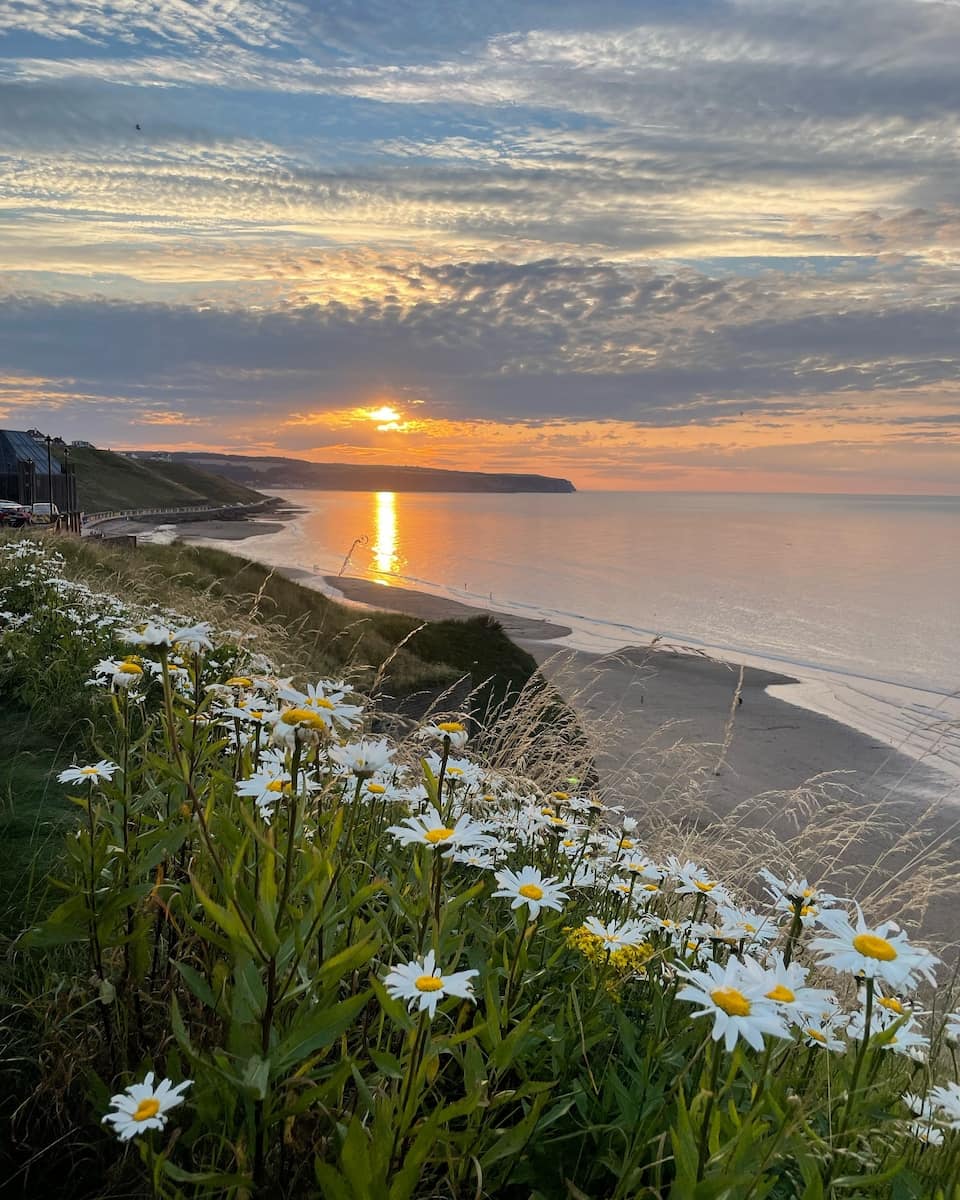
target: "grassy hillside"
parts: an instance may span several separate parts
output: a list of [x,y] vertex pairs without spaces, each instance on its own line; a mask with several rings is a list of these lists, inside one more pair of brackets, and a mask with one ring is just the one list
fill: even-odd
[[185,463],[130,459],[110,451],[87,448],[75,448],[70,450],[70,460],[75,463],[80,507],[87,512],[127,508],[160,507],[176,507],[190,504],[248,502],[262,498],[260,494],[243,485],[199,470]]
[[536,671],[536,661],[485,618],[427,624],[396,613],[362,612],[341,605],[250,560],[205,546],[143,544],[133,549],[108,542],[63,540],[57,547],[67,556],[71,569],[96,587],[132,598],[168,604],[188,613],[199,613],[224,625],[256,623],[258,646],[308,676],[349,672],[368,688],[380,674],[388,692],[399,697],[420,689],[436,689],[468,676],[472,686],[483,689],[482,704],[500,701],[506,692],[517,692]]

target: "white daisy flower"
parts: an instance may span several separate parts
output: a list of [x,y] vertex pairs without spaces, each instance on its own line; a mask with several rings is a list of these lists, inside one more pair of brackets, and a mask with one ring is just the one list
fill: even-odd
[[361,779],[367,779],[389,765],[390,760],[396,752],[385,740],[369,741],[364,739],[356,743],[352,743],[342,746],[331,746],[328,750],[328,756],[335,762]]
[[939,1118],[949,1125],[950,1129],[956,1130],[960,1129],[960,1084],[953,1081],[944,1086],[938,1086],[931,1089],[928,1099],[929,1103],[937,1112]]
[[236,792],[239,796],[252,798],[260,816],[266,824],[270,824],[275,805],[284,792],[290,792],[291,774],[283,769],[272,769],[268,767],[245,780],[239,781],[236,785]]
[[449,740],[450,748],[459,751],[467,744],[468,736],[466,725],[462,722],[453,720],[440,722],[423,726],[418,732],[417,736],[423,738],[434,738],[438,740]]
[[493,897],[512,898],[511,910],[526,904],[528,909],[528,920],[533,921],[538,919],[541,909],[546,908],[560,911],[568,895],[562,889],[560,880],[554,877],[544,877],[536,867],[526,865],[518,872],[506,869],[496,872],[495,878],[501,889],[492,893]]
[[875,928],[867,927],[861,908],[856,905],[857,921],[855,928],[842,910],[831,910],[820,915],[820,924],[828,933],[811,939],[811,949],[823,952],[821,963],[852,974],[881,980],[894,989],[915,986],[919,976],[935,984],[934,968],[940,960],[925,948],[911,946],[906,936],[894,922],[885,922]]
[[384,981],[386,989],[393,998],[407,1000],[409,1012],[416,1008],[420,1011],[426,1011],[431,1019],[435,1014],[437,1004],[448,995],[473,1001],[473,987],[472,978],[478,975],[478,971],[470,970],[444,974],[435,965],[435,953],[431,949],[423,960],[415,960],[402,965],[392,967]]
[[590,916],[583,922],[583,928],[602,941],[604,949],[611,952],[643,944],[649,931],[648,926],[638,920],[604,923],[594,916]]
[[677,969],[688,982],[677,994],[677,998],[704,1006],[692,1017],[711,1016],[715,1019],[711,1036],[716,1042],[723,1038],[728,1052],[732,1050],[741,1036],[755,1050],[762,1050],[764,1034],[785,1038],[789,1036],[787,1026],[775,1003],[764,996],[763,986],[747,975],[739,961],[731,958],[724,966],[709,961],[703,970]]
[[57,778],[59,783],[95,783],[102,779],[111,780],[114,773],[119,769],[119,765],[108,760],[100,760],[97,764],[80,767],[74,765],[62,771]]
[[202,650],[213,650],[214,646],[211,637],[213,626],[208,622],[201,622],[196,624],[182,627],[172,632],[171,638],[174,645],[190,650],[193,654],[198,654]]
[[154,1083],[154,1074],[151,1070],[146,1076],[143,1083],[131,1085],[124,1092],[113,1096],[110,1102],[116,1111],[106,1113],[101,1123],[110,1123],[121,1141],[126,1141],[149,1129],[164,1129],[168,1112],[184,1100],[182,1092],[192,1085],[193,1080],[186,1080],[174,1086],[169,1079],[164,1079],[155,1088]]
[[350,730],[357,724],[362,714],[362,707],[344,702],[345,691],[342,684],[329,681],[321,681],[314,685],[308,685],[305,693],[284,684],[279,687],[278,694],[281,699],[290,703],[297,709],[313,710],[324,722],[328,727],[335,726]]
[[764,996],[792,1015],[828,1011],[837,1003],[834,995],[830,990],[811,988],[804,985],[808,970],[798,963],[785,964],[782,953],[778,951],[770,958],[768,967],[762,967],[754,958],[746,957],[743,963],[744,973],[757,981],[764,990]]
[[672,855],[667,864],[667,872],[675,880],[677,895],[707,895],[717,904],[730,905],[732,901],[729,892],[717,880],[711,879],[704,869],[689,861],[682,863]]
[[910,1134],[926,1145],[941,1146],[944,1142],[944,1132],[936,1126],[928,1122],[918,1121],[908,1122],[908,1127]]
[[109,659],[100,661],[94,668],[93,674],[96,682],[100,683],[108,679],[113,687],[125,690],[140,682],[144,673],[142,665],[132,658],[124,660]]
[[121,640],[133,645],[151,646],[169,648],[173,646],[174,636],[170,629],[156,624],[150,620],[134,629],[124,629],[118,630],[118,636]]
[[454,847],[489,847],[492,840],[483,830],[482,826],[468,814],[462,814],[452,827],[447,825],[436,808],[429,804],[418,815],[405,818],[402,824],[389,827],[387,832],[403,845],[420,844],[439,849],[444,852]]

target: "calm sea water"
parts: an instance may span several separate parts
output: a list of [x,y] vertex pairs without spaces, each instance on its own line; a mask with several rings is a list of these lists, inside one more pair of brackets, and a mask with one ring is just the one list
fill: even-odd
[[960,497],[817,496],[650,493],[580,493],[569,495],[447,495],[294,491],[285,497],[307,511],[278,534],[243,542],[243,551],[262,561],[336,574],[356,537],[368,539],[353,548],[348,573],[556,619],[574,628],[576,645],[608,650],[658,633],[678,642],[790,664],[950,693],[960,688]]

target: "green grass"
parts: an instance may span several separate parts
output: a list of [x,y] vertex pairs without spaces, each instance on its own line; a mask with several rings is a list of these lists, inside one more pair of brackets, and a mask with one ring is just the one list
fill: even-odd
[[62,853],[63,832],[74,819],[74,812],[64,798],[64,788],[56,782],[56,772],[71,761],[72,751],[81,736],[76,727],[57,733],[44,732],[25,712],[5,708],[3,724],[0,730],[0,844],[4,848],[0,858],[0,940],[17,934],[23,927],[27,914],[34,917],[43,905],[46,888],[44,881],[47,870]]
[[87,448],[72,448],[69,460],[75,464],[79,503],[82,510],[92,512],[130,508],[187,506],[191,504],[249,502],[263,498],[260,494],[244,486],[181,463],[126,458],[110,451]]
[[258,645],[308,675],[349,671],[363,686],[370,686],[382,671],[384,691],[395,697],[409,696],[413,691],[443,688],[466,676],[474,688],[486,686],[476,706],[482,711],[489,697],[499,700],[520,690],[536,671],[536,661],[485,618],[424,624],[406,615],[350,609],[253,561],[209,547],[187,545],[123,547],[108,542],[64,540],[58,545],[75,572],[99,588],[130,598],[152,600],[212,619],[221,625],[250,620],[263,627]]

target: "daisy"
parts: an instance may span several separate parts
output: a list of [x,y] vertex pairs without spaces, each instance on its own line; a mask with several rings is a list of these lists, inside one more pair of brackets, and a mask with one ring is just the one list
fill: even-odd
[[584,921],[582,928],[601,941],[604,949],[613,952],[628,947],[635,947],[645,942],[648,927],[638,920],[604,923],[592,915]]
[[526,904],[528,909],[528,920],[533,921],[538,919],[541,909],[546,908],[560,911],[568,895],[562,889],[559,879],[552,877],[544,877],[536,867],[524,866],[519,873],[506,869],[496,872],[495,878],[501,889],[492,893],[493,897],[512,898],[511,910]]
[[329,681],[321,681],[314,685],[308,685],[305,693],[284,684],[278,689],[279,698],[290,703],[296,708],[312,710],[329,726],[335,725],[347,729],[354,728],[363,712],[361,707],[344,702],[345,691],[342,684]]
[[361,779],[368,779],[378,771],[385,768],[396,751],[390,748],[385,740],[372,741],[363,740],[343,746],[331,746],[328,751],[329,758]]
[[944,1142],[944,1135],[941,1129],[929,1123],[921,1121],[908,1122],[908,1131],[920,1141],[926,1145],[941,1146]]
[[758,982],[764,989],[765,998],[772,1001],[790,1015],[812,1013],[830,1009],[837,1003],[834,995],[830,990],[811,988],[804,985],[808,970],[796,961],[785,965],[782,953],[778,951],[771,958],[768,966],[764,968],[754,958],[746,957],[743,964],[745,974]]
[[681,863],[672,855],[667,864],[667,870],[677,884],[676,891],[678,895],[707,895],[717,903],[729,905],[732,903],[729,892],[717,881],[710,878],[706,872],[691,861]]
[[133,645],[150,646],[169,648],[173,645],[174,636],[168,628],[158,625],[151,621],[147,621],[135,629],[123,629],[117,632],[121,640]]
[[83,783],[87,782],[94,783],[102,779],[111,780],[113,775],[119,768],[119,765],[108,760],[100,760],[97,764],[81,767],[75,765],[62,771],[57,778],[59,783]]
[[290,791],[291,775],[280,766],[266,766],[250,778],[238,782],[236,786],[237,795],[252,798],[262,819],[269,826],[277,799],[283,794]]
[[141,681],[143,674],[143,667],[137,662],[132,659],[122,660],[102,660],[95,666],[94,673],[96,683],[102,683],[105,679],[109,679],[112,686],[124,690]]
[[472,978],[479,974],[476,969],[446,974],[436,968],[434,951],[430,950],[423,960],[415,960],[402,965],[392,967],[384,981],[387,992],[394,998],[408,1001],[408,1012],[416,1008],[421,1012],[426,1011],[432,1020],[435,1014],[437,1004],[448,995],[473,1001],[473,987]]
[[952,1082],[944,1086],[938,1086],[931,1089],[928,1099],[933,1108],[937,1110],[940,1119],[947,1123],[952,1130],[960,1129],[960,1084]]
[[723,1038],[727,1051],[731,1052],[740,1036],[755,1050],[762,1050],[764,1033],[783,1038],[789,1037],[787,1026],[775,1003],[767,998],[762,990],[764,985],[747,975],[741,962],[731,958],[724,966],[709,961],[703,970],[678,968],[679,972],[688,982],[678,993],[676,998],[703,1005],[692,1017],[711,1016],[715,1019],[711,1036],[716,1042]]
[[462,750],[468,739],[466,725],[459,721],[444,721],[434,724],[426,725],[419,730],[418,736],[422,738],[434,738],[440,740],[447,740],[451,749]]
[[202,622],[189,626],[185,626],[176,630],[170,635],[174,645],[188,650],[195,654],[199,654],[201,650],[213,650],[213,643],[210,636],[213,628],[209,622]]
[[838,970],[881,980],[895,990],[915,986],[918,976],[935,983],[934,967],[940,960],[925,948],[910,946],[906,936],[894,922],[885,922],[874,928],[867,927],[860,905],[856,905],[857,923],[855,928],[842,910],[831,910],[821,915],[820,923],[828,934],[811,939],[811,949],[823,952],[821,962]]
[[129,1086],[124,1092],[113,1096],[110,1103],[116,1111],[109,1112],[102,1118],[102,1123],[110,1123],[121,1141],[126,1141],[149,1129],[163,1129],[166,1124],[168,1111],[183,1102],[182,1092],[192,1085],[193,1080],[186,1080],[174,1086],[169,1079],[164,1079],[154,1088],[154,1074],[151,1070],[142,1083]]
[[491,840],[479,824],[468,814],[462,814],[452,827],[447,825],[435,807],[429,804],[424,810],[415,816],[405,818],[402,824],[388,828],[387,832],[403,845],[420,844],[446,851],[454,847],[488,847]]

